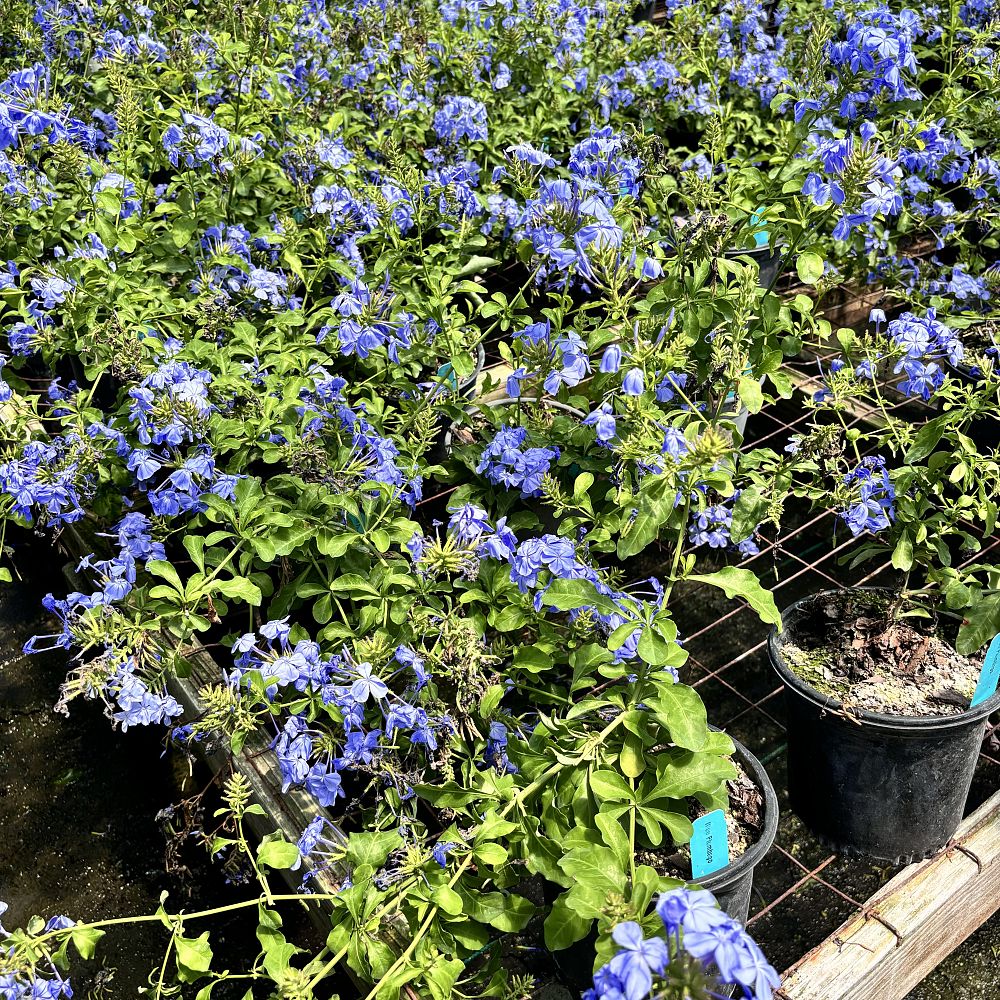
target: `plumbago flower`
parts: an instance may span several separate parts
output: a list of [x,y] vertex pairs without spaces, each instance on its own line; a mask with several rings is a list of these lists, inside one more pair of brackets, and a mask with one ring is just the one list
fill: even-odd
[[865,121],[856,132],[840,139],[817,139],[816,156],[823,170],[810,173],[803,182],[802,194],[809,197],[816,206],[836,208],[838,215],[831,234],[834,240],[847,241],[855,231],[871,227],[879,219],[900,214],[903,206],[903,195],[897,186],[903,171],[894,161],[883,155],[877,137],[877,127]]
[[524,447],[528,439],[528,429],[521,427],[509,428],[503,425],[483,450],[475,470],[490,482],[508,489],[519,489],[522,497],[541,496],[544,477],[549,473],[553,460],[558,459],[560,453],[557,447]]
[[735,986],[746,1000],[770,1000],[780,983],[779,975],[767,962],[759,947],[739,924],[723,912],[709,891],[680,888],[661,894],[657,902],[658,932],[647,938],[642,924],[632,921],[617,924],[611,933],[617,953],[595,973],[593,988],[584,992],[584,1000],[644,1000],[654,996],[666,1000],[705,1000],[727,996],[722,987]]
[[343,794],[341,774],[357,771],[375,776],[393,791],[401,802],[413,797],[410,783],[426,763],[389,763],[389,759],[407,760],[407,746],[429,761],[457,727],[448,714],[429,714],[422,703],[431,704],[427,687],[432,678],[423,658],[403,644],[394,651],[392,663],[380,673],[369,662],[357,662],[349,650],[324,659],[317,644],[308,639],[291,644],[288,620],[266,623],[258,634],[248,633],[237,640],[232,650],[239,655],[227,680],[238,698],[248,698],[251,708],[259,697],[273,703],[286,688],[307,695],[333,719],[339,719],[342,731],[312,728],[300,714],[289,715],[272,743],[283,779],[283,791],[301,784],[325,807],[333,806]]

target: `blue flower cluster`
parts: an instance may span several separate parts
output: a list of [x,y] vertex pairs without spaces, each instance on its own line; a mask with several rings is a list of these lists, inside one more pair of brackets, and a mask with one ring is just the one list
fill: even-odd
[[886,333],[905,354],[897,363],[894,370],[896,374],[904,373],[905,377],[899,382],[899,389],[906,395],[920,397],[927,402],[945,381],[945,373],[941,366],[942,360],[956,366],[961,360],[965,351],[961,341],[949,327],[937,320],[935,312],[932,308],[924,317],[908,312],[888,323]]
[[458,143],[464,139],[473,142],[485,142],[488,138],[487,111],[482,103],[472,98],[461,96],[448,96],[433,118],[434,131],[440,139]]
[[520,489],[522,497],[540,496],[542,492],[541,486],[543,477],[550,471],[552,461],[559,457],[560,452],[557,447],[531,447],[523,449],[529,433],[526,428],[502,426],[482,452],[475,471],[494,484],[501,485],[506,489]]
[[855,537],[867,531],[874,534],[888,527],[894,519],[896,494],[884,459],[879,456],[871,456],[861,460],[858,466],[844,477],[843,483],[848,489],[847,509],[839,514]]
[[[803,183],[802,192],[820,206],[831,204],[842,209],[832,233],[834,239],[846,241],[855,230],[870,226],[879,217],[898,215],[903,206],[903,198],[898,186],[901,170],[897,163],[882,154],[876,139],[877,130],[874,124],[865,121],[856,132],[840,139],[817,139],[815,154],[823,172],[810,172]],[[856,175],[863,167],[865,175],[859,180]],[[844,187],[849,176],[851,181],[850,189]]]
[[543,376],[543,387],[546,392],[555,395],[563,385],[570,387],[578,386],[590,373],[590,363],[585,344],[578,334],[569,330],[553,341],[551,335],[551,324],[547,321],[533,324],[517,333],[515,344],[532,362],[531,369],[523,365],[516,368],[507,378],[506,385],[508,397],[517,398],[521,397],[521,382]]
[[[70,980],[62,975],[53,963],[43,975],[38,966],[21,968],[15,963],[13,970],[0,970],[0,1000],[59,1000],[63,998],[70,1000],[74,995]],[[71,928],[75,922],[68,917],[59,915],[50,918],[42,924],[42,933]],[[0,938],[9,939],[12,935],[0,922]],[[0,947],[13,954],[14,944],[0,941]],[[8,910],[8,904],[0,900],[0,918]]]
[[584,1000],[642,1000],[659,995],[657,983],[673,960],[683,952],[705,964],[707,990],[712,991],[711,982],[737,986],[745,1000],[771,1000],[780,982],[778,974],[769,964],[758,946],[739,923],[719,909],[714,897],[709,891],[680,888],[661,894],[655,908],[662,921],[665,935],[646,938],[640,925],[631,921],[618,924],[611,933],[619,952],[595,974],[593,988],[584,992]]
[[322,343],[331,332],[335,332],[342,355],[354,355],[363,360],[381,348],[385,348],[389,361],[399,363],[399,351],[412,346],[415,317],[408,313],[391,314],[393,295],[390,288],[390,278],[387,272],[382,285],[373,291],[361,279],[348,282],[332,303],[332,307],[341,317],[337,323],[324,325],[317,334],[317,343]]
[[182,164],[192,169],[203,164],[210,164],[213,171],[223,172],[232,168],[232,162],[225,157],[229,150],[231,139],[230,133],[209,118],[190,112],[183,112],[181,124],[171,124],[162,134],[162,144],[172,165],[177,167]]
[[921,29],[920,20],[912,10],[892,11],[888,6],[880,6],[870,10],[858,12],[852,22],[848,24],[844,40],[829,43],[830,63],[836,72],[850,80],[854,88],[862,90],[853,103],[862,104],[880,96],[899,101],[920,95],[907,81],[907,74],[916,74],[918,67],[913,47]]
[[[367,416],[363,405],[353,409],[341,399],[346,382],[342,377],[331,375],[318,365],[312,372],[312,387],[300,390],[301,405],[298,410],[304,421],[303,440],[332,438],[339,445],[346,437],[352,459],[344,473],[344,480],[361,488],[368,486],[374,487],[370,494],[377,495],[380,487],[388,488],[388,492],[413,508],[422,496],[422,478],[418,475],[409,475],[399,466],[400,450],[392,439],[379,433]],[[285,440],[274,435],[273,440]]]
[[243,225],[219,223],[206,229],[199,243],[206,259],[200,263],[200,276],[191,282],[191,290],[196,293],[206,293],[225,302],[236,301],[258,308],[266,306],[273,310],[298,307],[299,299],[288,295],[288,278],[279,270],[272,270],[261,265],[276,262],[278,255],[277,249],[265,237],[252,238]]
[[302,785],[324,806],[331,807],[342,793],[342,773],[354,770],[381,773],[404,799],[412,795],[411,789],[393,767],[379,768],[379,762],[394,751],[401,736],[409,747],[422,747],[427,754],[437,751],[439,736],[452,734],[455,725],[447,715],[431,716],[417,701],[431,678],[423,659],[411,647],[399,646],[394,655],[394,668],[383,677],[368,663],[355,661],[346,649],[340,654],[323,659],[318,645],[310,639],[291,643],[288,619],[266,623],[258,633],[247,633],[234,642],[235,667],[226,680],[236,691],[246,690],[256,676],[267,698],[274,700],[283,688],[290,687],[302,693],[316,693],[323,704],[335,708],[342,721],[342,733],[335,747],[311,728],[302,716],[290,713],[272,743],[283,779],[283,790]]
[[[719,503],[692,512],[688,532],[689,539],[694,546],[707,545],[711,548],[729,548],[733,543],[730,535],[733,513],[732,507]],[[736,548],[743,557],[758,555],[760,550],[752,535],[736,544]],[[738,499],[739,493],[733,496],[733,504]]]

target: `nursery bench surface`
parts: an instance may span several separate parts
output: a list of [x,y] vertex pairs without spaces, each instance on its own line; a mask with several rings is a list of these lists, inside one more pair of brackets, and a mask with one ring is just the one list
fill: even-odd
[[900,1000],[1000,907],[1000,792],[996,793],[963,821],[951,845],[935,857],[907,866],[870,898],[864,910],[846,921],[831,935],[784,973],[780,996],[788,1000]]

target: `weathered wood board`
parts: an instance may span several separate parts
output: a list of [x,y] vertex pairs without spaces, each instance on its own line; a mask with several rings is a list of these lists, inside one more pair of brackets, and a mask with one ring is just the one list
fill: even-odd
[[900,1000],[966,938],[1000,908],[1000,792],[996,793],[961,824],[952,845],[933,858],[910,865],[899,873],[869,900],[864,911],[843,923],[836,932],[802,958],[784,974],[780,996],[786,1000]]

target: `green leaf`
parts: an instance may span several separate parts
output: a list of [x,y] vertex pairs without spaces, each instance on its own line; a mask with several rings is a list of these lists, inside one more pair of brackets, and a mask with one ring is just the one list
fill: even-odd
[[486,865],[497,867],[507,862],[509,856],[507,850],[497,843],[487,842],[476,846],[473,853],[476,860]]
[[606,895],[613,891],[624,892],[626,881],[623,869],[613,851],[607,847],[595,845],[570,849],[560,862],[560,867],[580,884],[590,887]]
[[402,839],[398,831],[387,831],[383,832],[351,833],[348,839],[346,853],[348,861],[354,866],[369,865],[374,868],[380,868],[391,852],[402,845]]
[[576,500],[581,500],[587,496],[590,488],[593,484],[595,480],[594,475],[589,472],[584,472],[576,477],[573,487],[573,498]]
[[528,671],[532,673],[539,673],[552,668],[554,662],[551,655],[536,646],[521,646],[516,651],[513,658],[514,666]]
[[71,941],[83,960],[89,960],[93,958],[95,953],[97,944],[104,935],[105,931],[94,928],[81,927],[71,929],[69,935]]
[[456,277],[463,278],[473,274],[481,273],[501,263],[499,259],[490,257],[478,256],[472,256],[457,272]]
[[644,771],[646,766],[643,741],[633,733],[628,733],[619,756],[619,764],[623,772],[627,777],[634,778],[640,777]]
[[666,810],[655,807],[643,805],[639,807],[639,814],[643,825],[650,833],[662,826],[667,829],[670,834],[672,841],[676,844],[688,843],[693,835],[693,825],[688,817],[672,810]]
[[282,840],[275,840],[262,843],[258,849],[257,856],[259,863],[263,864],[275,869],[289,869],[300,859],[300,853],[297,846]]
[[228,580],[215,580],[212,585],[212,590],[230,598],[241,600],[254,607],[260,606],[263,600],[263,596],[259,587],[248,579],[241,577],[236,577]]
[[633,801],[634,793],[628,785],[616,772],[608,770],[597,770],[590,774],[588,781],[589,786],[598,802]]
[[893,552],[891,559],[892,566],[898,570],[905,572],[912,568],[914,557],[912,540],[908,532],[904,532],[900,537]]
[[453,916],[457,916],[463,912],[463,904],[462,897],[453,889],[446,884],[442,884],[433,889],[431,894],[431,898],[435,904],[439,906],[441,910]]
[[637,514],[631,522],[622,529],[617,546],[617,556],[621,559],[627,559],[637,554],[656,539],[662,526],[667,522],[674,510],[672,497],[669,503],[663,498],[656,500],[645,500],[640,502]]
[[738,381],[738,393],[741,401],[751,414],[759,413],[763,406],[764,399],[760,383],[756,378],[742,377]]
[[677,683],[660,687],[655,697],[647,699],[647,703],[653,711],[657,721],[667,729],[674,744],[686,750],[697,751],[703,748],[708,738],[707,712],[704,704],[696,690],[684,684]]
[[568,610],[584,607],[593,607],[603,614],[621,614],[621,609],[609,598],[598,593],[593,583],[582,579],[556,579],[545,592],[542,599],[545,605],[561,610]]
[[824,260],[819,254],[812,252],[807,252],[799,255],[796,262],[796,270],[799,278],[804,284],[815,285],[824,274]]
[[431,996],[432,1000],[451,1000],[456,994],[455,986],[466,965],[461,959],[449,959],[440,955],[425,975],[425,981]]
[[664,766],[662,775],[647,800],[652,801],[658,798],[683,799],[700,792],[710,793],[716,790],[723,782],[735,778],[737,771],[730,759],[713,754],[684,751],[673,756]]
[[495,684],[488,688],[480,702],[479,709],[479,714],[482,719],[487,720],[492,717],[505,693],[505,688],[501,685]]
[[279,981],[287,971],[291,958],[301,950],[287,941],[281,929],[282,921],[278,913],[259,904],[258,909],[258,924],[256,935],[261,945],[264,957],[263,964],[266,971],[274,980]]
[[731,528],[731,538],[734,543],[743,541],[750,537],[765,515],[769,506],[768,502],[758,487],[748,487],[742,490],[734,506]]
[[197,938],[187,938],[181,935],[177,935],[174,940],[175,953],[179,979],[183,982],[193,982],[209,971],[213,955],[212,949],[209,942],[209,932],[205,931]]
[[982,599],[968,611],[965,619],[959,629],[955,650],[964,655],[968,655],[980,649],[1000,632],[1000,594],[995,594]]
[[460,882],[456,888],[463,901],[463,912],[473,919],[490,925],[498,930],[508,933],[519,931],[524,927],[535,913],[536,908],[529,900],[513,893],[489,892],[485,893],[467,886]]
[[771,592],[762,587],[755,574],[748,570],[734,567],[726,567],[711,574],[699,575],[692,575],[687,579],[710,584],[723,590],[728,598],[740,597],[747,601],[763,622],[774,625],[781,631],[781,617]]
[[628,836],[617,818],[607,813],[599,812],[595,818],[595,823],[602,833],[604,842],[614,853],[622,868],[626,868],[629,864],[630,857],[632,852]]
[[649,627],[645,627],[641,632],[637,647],[638,654],[643,661],[654,666],[661,666],[669,663],[673,657],[673,644],[667,642],[658,635]]
[[911,464],[920,462],[934,451],[942,437],[946,426],[946,416],[939,416],[926,423],[918,432],[905,456],[905,462]]
[[507,605],[496,616],[493,621],[493,625],[499,632],[508,632],[513,631],[525,625],[528,621],[528,617],[521,608],[515,605]]
[[581,916],[568,907],[566,900],[568,894],[564,893],[557,898],[543,926],[544,942],[546,948],[551,951],[562,950],[583,939],[589,931],[593,921]]
[[[461,808],[481,797],[482,793],[475,789],[470,789],[453,781],[448,781],[440,785],[432,784],[417,784],[413,786],[415,793],[421,798],[441,808],[454,809]],[[363,834],[353,834],[351,840]]]

